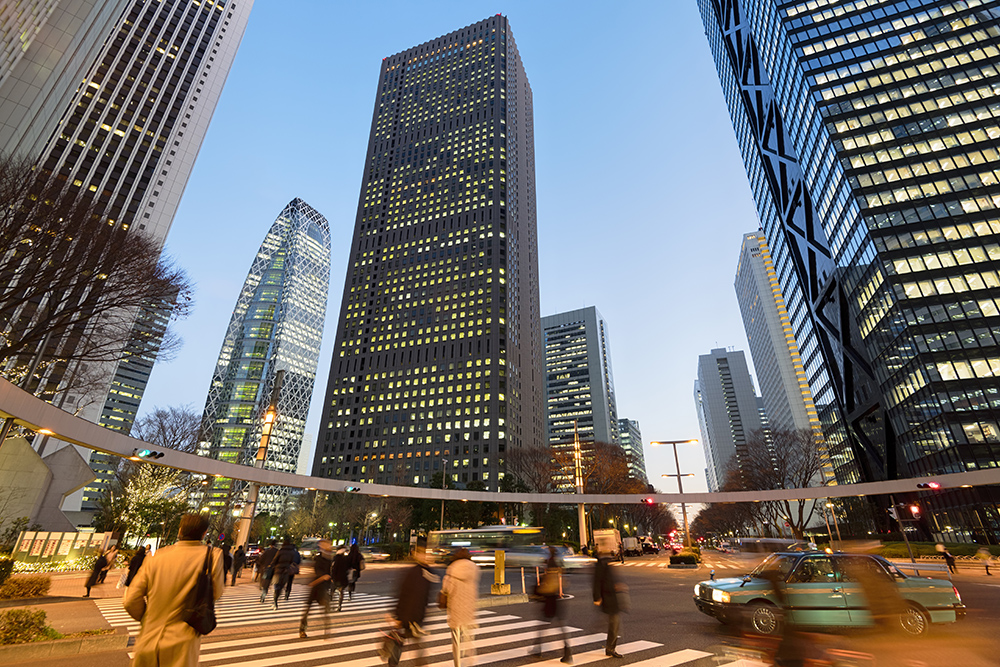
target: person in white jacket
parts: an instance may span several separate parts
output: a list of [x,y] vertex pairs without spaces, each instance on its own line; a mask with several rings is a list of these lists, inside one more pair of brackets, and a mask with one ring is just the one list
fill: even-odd
[[473,637],[473,632],[476,627],[476,614],[479,591],[480,570],[472,561],[468,550],[461,548],[454,554],[452,563],[448,566],[442,585],[442,591],[447,597],[447,619],[452,635],[452,644],[454,667],[462,667],[463,657],[474,658],[475,652],[471,644]]

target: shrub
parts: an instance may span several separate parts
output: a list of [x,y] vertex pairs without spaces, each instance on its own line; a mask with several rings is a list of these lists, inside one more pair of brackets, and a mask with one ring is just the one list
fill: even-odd
[[408,543],[396,542],[388,545],[389,561],[399,561],[406,560],[410,552],[410,546]]
[[37,574],[35,575],[20,575],[8,578],[0,588],[0,599],[14,599],[40,597],[45,596],[49,591],[51,584],[51,579],[48,575]]
[[6,558],[0,557],[0,585],[2,585],[10,576],[13,570],[15,561],[11,558]]
[[695,565],[700,562],[700,556],[697,554],[691,551],[682,550],[681,552],[670,556],[670,565],[676,565],[680,564]]
[[44,639],[53,639],[62,636],[46,624],[46,613],[42,611],[33,611],[26,609],[13,609],[0,613],[0,645],[27,643]]

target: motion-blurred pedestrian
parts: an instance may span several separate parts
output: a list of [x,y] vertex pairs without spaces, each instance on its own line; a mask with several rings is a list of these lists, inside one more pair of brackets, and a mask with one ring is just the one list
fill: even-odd
[[313,577],[309,585],[309,592],[304,612],[300,622],[299,638],[307,638],[308,615],[314,602],[318,604],[323,615],[324,621],[324,636],[327,632],[329,625],[330,592],[331,578],[331,544],[329,540],[321,540],[318,545],[319,551],[313,559]]
[[[563,655],[560,661],[567,664],[573,663],[572,652],[565,626],[560,597],[561,589],[562,565],[558,557],[558,553],[555,547],[549,546],[549,557],[545,565],[544,572],[536,588],[535,593],[542,605],[542,617],[557,626],[560,630],[563,643]],[[543,636],[542,630],[543,626],[539,626],[539,632],[536,645],[533,654],[538,657],[542,656]]]
[[82,596],[85,598],[90,597],[91,589],[94,586],[98,585],[102,571],[104,572],[108,562],[105,552],[100,552],[95,560],[92,570],[86,582],[85,581],[86,593]]
[[158,550],[155,556],[144,561],[124,598],[124,606],[129,615],[141,622],[141,629],[135,645],[132,667],[196,667],[199,661],[200,647],[200,635],[182,617],[184,607],[193,596],[198,578],[205,564],[206,556],[211,553],[211,570],[212,592],[216,600],[222,595],[224,586],[222,555],[220,550],[204,544],[202,540],[208,527],[208,517],[200,514],[185,514],[181,519],[177,543]]
[[955,557],[946,549],[942,553],[945,561],[948,568],[951,573],[957,573]]
[[126,587],[130,585],[137,573],[147,555],[147,549],[140,547],[136,551],[132,558],[130,560],[128,566],[128,573],[124,583]]
[[348,554],[349,582],[348,591],[349,599],[353,599],[353,594],[355,590],[357,580],[361,577],[361,572],[365,567],[365,561],[364,557],[361,553],[357,543],[353,543]]
[[620,625],[621,610],[618,597],[619,589],[617,579],[611,567],[613,553],[598,549],[598,559],[595,566],[593,584],[593,601],[608,618],[608,626],[605,650],[607,656],[618,658],[624,657],[616,650]]
[[393,612],[393,616],[397,625],[389,634],[380,652],[390,667],[397,667],[406,641],[411,638],[416,643],[418,664],[424,660],[424,648],[422,639],[426,634],[422,627],[430,594],[431,586],[439,582],[440,578],[430,566],[430,560],[426,550],[426,538],[418,538],[413,557],[415,562],[413,566],[406,569],[399,583],[397,604]]
[[[272,563],[273,569],[273,575],[276,580],[274,591],[274,596],[272,606],[272,610],[277,610],[279,597],[284,588],[291,585],[290,578],[294,576],[293,569],[297,571],[297,565],[296,561],[301,559],[293,544],[290,537],[286,536],[281,547],[277,552]],[[286,593],[285,600],[289,599]]]
[[113,546],[108,549],[105,557],[106,561],[105,565],[99,573],[97,583],[102,584],[104,583],[108,573],[115,565],[119,552],[117,546]]
[[349,559],[344,545],[340,545],[337,549],[332,561],[331,571],[332,585],[332,592],[331,605],[334,604],[334,597],[336,606],[335,611],[341,612],[344,595],[349,586]]
[[246,554],[242,545],[240,545],[233,554],[232,571],[232,576],[231,585],[235,587],[237,577],[242,577],[242,570],[246,563]]
[[258,570],[261,590],[260,602],[263,603],[265,600],[274,575],[274,561],[278,551],[275,540],[271,540],[267,549],[262,552],[258,558],[256,566]]
[[292,565],[289,569],[284,584],[284,597],[285,601],[289,600],[292,584],[296,575],[299,573],[301,567],[302,557],[298,549],[294,549],[294,560]]
[[442,592],[447,601],[446,607],[448,624],[451,631],[454,667],[462,667],[462,660],[466,652],[472,658],[476,653],[472,644],[474,631],[477,626],[475,617],[478,600],[478,591],[480,574],[479,567],[472,561],[468,549],[462,548],[455,553],[452,563],[448,566],[442,585]]
[[230,548],[228,544],[222,544],[224,575],[224,584],[227,579],[228,581],[229,574],[232,568],[233,561],[233,557],[230,552]]
[[976,556],[983,564],[987,576],[992,576],[989,570],[993,558],[992,553],[986,546],[978,548]]

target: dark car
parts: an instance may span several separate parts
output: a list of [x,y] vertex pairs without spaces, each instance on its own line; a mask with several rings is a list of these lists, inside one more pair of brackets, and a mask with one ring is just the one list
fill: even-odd
[[658,546],[650,542],[644,542],[642,545],[642,550],[643,554],[658,554],[660,550]]
[[[933,623],[952,623],[965,617],[966,609],[956,588],[947,580],[912,577],[903,574],[889,562],[877,556],[819,552],[778,552],[769,556],[750,573],[742,577],[699,582],[694,588],[694,602],[700,611],[725,623],[746,622],[755,633],[766,635],[779,633],[784,616],[801,626],[826,627],[867,626],[875,622],[866,591],[895,588],[901,607],[895,622],[909,635],[922,635]],[[775,580],[783,581],[787,606],[783,607],[771,583]]]

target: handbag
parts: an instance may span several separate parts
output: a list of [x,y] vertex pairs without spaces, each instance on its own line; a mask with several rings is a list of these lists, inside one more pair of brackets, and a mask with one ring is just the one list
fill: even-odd
[[188,600],[188,604],[182,613],[183,620],[201,635],[207,635],[216,628],[217,622],[214,606],[213,584],[211,573],[211,559],[212,547],[208,546],[203,567],[198,575],[194,589]]

